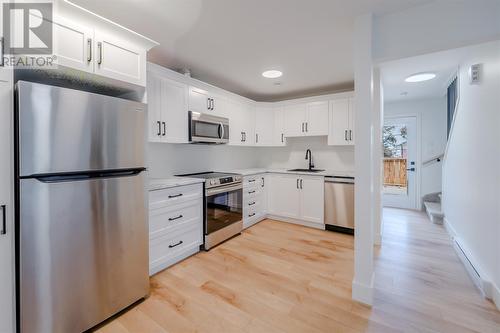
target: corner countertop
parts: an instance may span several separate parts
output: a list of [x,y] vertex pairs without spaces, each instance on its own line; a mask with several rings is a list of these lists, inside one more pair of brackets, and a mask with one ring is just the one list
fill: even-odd
[[291,171],[287,171],[290,169],[294,169],[294,167],[290,167],[289,169],[258,168],[242,169],[226,170],[222,170],[222,172],[235,173],[240,174],[244,176],[248,176],[265,173],[282,173],[286,174],[307,175],[313,176],[334,177],[354,177],[355,175],[353,171],[343,171],[327,170],[320,172],[313,173],[309,172]]
[[171,188],[181,186],[191,185],[193,184],[204,183],[204,179],[184,177],[172,177],[168,178],[150,178],[148,188],[149,191],[153,191]]

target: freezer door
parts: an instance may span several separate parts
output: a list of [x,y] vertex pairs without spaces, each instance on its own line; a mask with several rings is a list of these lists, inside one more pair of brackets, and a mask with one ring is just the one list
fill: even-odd
[[74,181],[44,182],[37,179],[21,179],[20,184],[20,261],[19,265],[20,301],[20,330],[25,333],[54,332],[83,332],[124,308],[147,295],[149,290],[148,269],[148,232],[144,184],[146,177],[143,171],[135,176]]
[[137,102],[75,90],[28,82],[20,81],[16,84],[18,140],[20,176],[99,170],[143,167],[145,163],[145,105]]

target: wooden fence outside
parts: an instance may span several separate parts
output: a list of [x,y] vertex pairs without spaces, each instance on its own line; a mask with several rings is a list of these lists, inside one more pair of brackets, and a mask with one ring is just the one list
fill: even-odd
[[407,187],[407,159],[399,158],[384,158],[384,186],[396,186]]

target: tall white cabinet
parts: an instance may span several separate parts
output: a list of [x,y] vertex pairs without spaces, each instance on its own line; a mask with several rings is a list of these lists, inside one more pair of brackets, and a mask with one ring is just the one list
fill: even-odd
[[12,141],[13,133],[13,92],[12,71],[0,67],[0,310],[0,332],[14,332],[14,301],[15,297],[14,278],[14,225],[13,220],[14,216],[13,193],[13,145]]

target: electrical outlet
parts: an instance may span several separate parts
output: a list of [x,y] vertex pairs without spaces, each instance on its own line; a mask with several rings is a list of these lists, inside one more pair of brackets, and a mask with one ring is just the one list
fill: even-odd
[[480,64],[475,64],[470,67],[469,74],[470,80],[470,84],[479,84],[481,79],[481,69],[482,65]]

